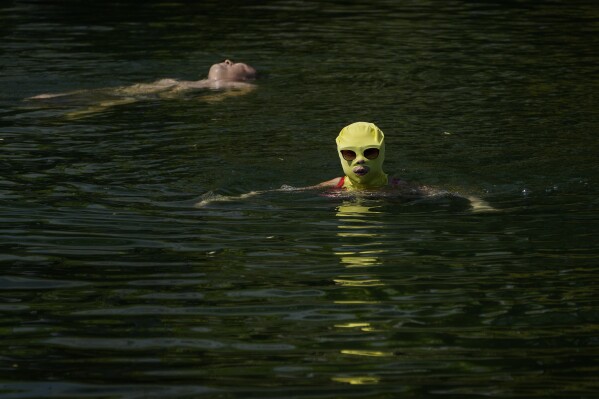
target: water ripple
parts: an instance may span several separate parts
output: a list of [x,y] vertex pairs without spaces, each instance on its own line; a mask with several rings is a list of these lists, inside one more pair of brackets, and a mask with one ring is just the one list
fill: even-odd
[[49,289],[76,288],[88,285],[89,283],[85,282],[48,279],[18,277],[12,276],[0,276],[0,290],[26,290]]

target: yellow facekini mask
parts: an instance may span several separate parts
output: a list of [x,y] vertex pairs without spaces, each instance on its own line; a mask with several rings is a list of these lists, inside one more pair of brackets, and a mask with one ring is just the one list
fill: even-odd
[[342,166],[346,176],[343,187],[349,189],[368,189],[381,187],[387,185],[388,180],[386,175],[382,169],[385,153],[384,134],[377,126],[372,123],[362,122],[357,122],[343,128],[336,139],[337,148]]

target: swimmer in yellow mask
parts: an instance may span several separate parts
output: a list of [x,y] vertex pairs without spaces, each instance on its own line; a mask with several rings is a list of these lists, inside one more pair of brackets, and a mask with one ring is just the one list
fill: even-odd
[[[415,185],[398,178],[389,177],[382,169],[385,156],[385,147],[384,134],[375,124],[366,122],[357,122],[344,127],[336,138],[338,155],[345,175],[313,186],[315,188],[335,188],[349,190],[377,190],[385,188],[393,189],[403,196],[422,197],[449,193],[424,186]],[[469,201],[474,211],[490,211],[495,209],[482,200],[473,196],[465,196]]]
[[[47,94],[42,94],[27,98],[26,100],[49,100],[61,97],[72,96],[76,99],[76,95],[88,94],[99,100],[86,109],[69,113],[67,117],[71,119],[75,119],[99,112],[114,106],[133,103],[141,100],[148,95],[154,95],[160,98],[176,98],[187,92],[200,89],[219,90],[219,93],[209,95],[201,98],[208,103],[222,100],[228,97],[242,95],[251,91],[256,87],[252,82],[256,79],[257,73],[256,69],[246,63],[236,62],[227,59],[220,63],[214,64],[210,67],[207,78],[195,81],[188,81],[172,79],[161,79],[151,83],[142,83],[129,86],[88,90],[79,90],[65,93]],[[107,98],[102,101],[102,97]]]
[[336,187],[350,190],[375,189],[388,186],[389,180],[382,167],[385,156],[385,145],[383,132],[373,123],[357,122],[343,128],[336,139],[338,153],[345,176],[336,178],[319,184],[320,187]]
[[[375,124],[366,122],[356,122],[343,128],[336,139],[338,153],[345,175],[324,182],[316,185],[302,188],[296,188],[284,185],[281,189],[262,191],[253,191],[237,197],[228,197],[208,195],[195,205],[200,208],[214,201],[227,201],[237,199],[243,199],[274,191],[296,191],[321,188],[355,191],[379,191],[385,189],[402,197],[419,198],[438,195],[457,195],[425,186],[417,185],[398,178],[389,177],[383,170],[383,162],[385,158],[385,149],[384,134]],[[491,206],[481,199],[473,196],[460,196],[470,201],[473,212],[479,212],[496,211]]]

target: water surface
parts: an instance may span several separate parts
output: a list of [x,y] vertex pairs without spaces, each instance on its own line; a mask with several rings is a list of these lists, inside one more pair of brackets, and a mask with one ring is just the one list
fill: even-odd
[[[403,397],[594,398],[599,394],[598,275],[597,125],[598,7],[592,2],[529,2],[315,1],[231,2],[227,9],[218,2],[148,2],[88,3],[75,0],[52,4],[17,0],[1,6],[0,101],[0,311],[0,390],[2,398],[380,398]],[[309,191],[274,191],[247,198],[239,197],[249,191],[308,186],[341,174],[333,140],[343,125],[360,120],[375,121],[387,135],[386,170],[394,175],[485,199],[500,212],[476,214],[460,199],[440,198],[416,201],[382,196],[335,196]],[[30,103],[22,99],[38,94],[113,87],[168,78],[192,80],[204,77],[210,65],[226,57],[250,63],[263,73],[252,93],[210,102],[210,90],[169,99],[150,97],[69,119],[68,114],[94,104],[94,94],[63,102]],[[199,209],[193,205],[205,199],[215,199]]]

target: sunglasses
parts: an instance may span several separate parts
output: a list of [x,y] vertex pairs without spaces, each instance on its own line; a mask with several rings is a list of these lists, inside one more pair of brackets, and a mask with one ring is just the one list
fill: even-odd
[[[379,149],[375,148],[369,148],[365,150],[364,150],[363,154],[366,159],[372,160],[376,159],[379,155]],[[355,152],[351,150],[342,150],[339,152],[341,152],[343,159],[348,160],[346,161],[351,161],[355,160],[357,156],[356,152]]]

